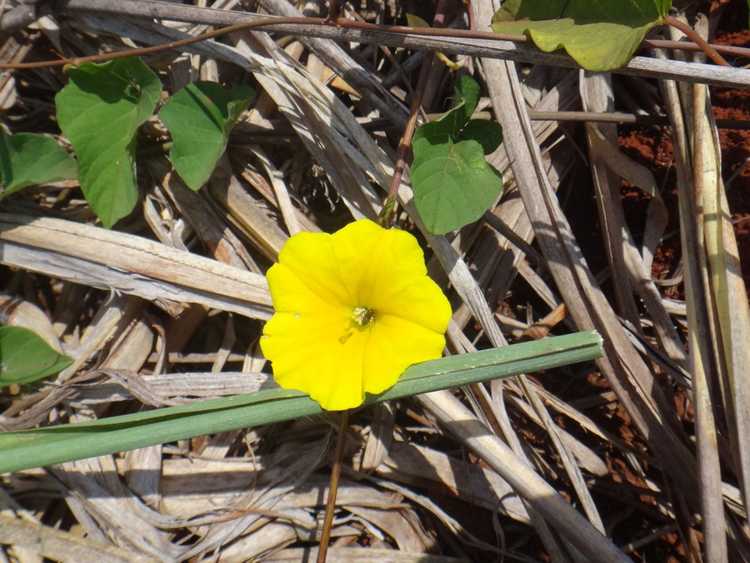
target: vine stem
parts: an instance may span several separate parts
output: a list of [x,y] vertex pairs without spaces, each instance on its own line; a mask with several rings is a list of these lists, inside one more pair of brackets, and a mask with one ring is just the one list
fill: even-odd
[[491,32],[475,32],[458,29],[441,29],[400,26],[379,25],[339,18],[334,21],[324,18],[297,16],[271,17],[258,18],[223,27],[192,37],[147,47],[136,48],[82,57],[65,58],[27,63],[0,63],[0,70],[12,70],[33,69],[69,65],[75,66],[88,62],[102,62],[127,57],[148,55],[183,47],[231,33],[276,25],[322,26],[349,29],[429,36],[441,36],[502,41],[513,41],[522,42],[526,41],[525,36],[512,34],[498,34]]
[[[82,57],[64,58],[26,63],[0,63],[0,70],[14,70],[33,69],[69,65],[79,65],[86,62],[101,62],[133,56],[141,56],[153,54],[186,46],[234,32],[277,25],[335,27],[343,30],[347,29],[438,37],[447,37],[523,43],[528,41],[524,35],[510,34],[500,34],[492,32],[446,28],[416,28],[408,26],[393,26],[372,24],[339,18],[334,21],[326,18],[317,18],[297,16],[283,17],[274,16],[255,19],[219,28],[193,37],[148,47],[136,48]],[[644,46],[688,51],[701,50],[707,53],[713,53],[712,60],[722,60],[724,65],[729,64],[718,54],[719,50],[738,56],[750,57],[750,49],[708,44],[688,26],[667,15],[665,22],[680,29],[692,39],[701,44],[660,40],[644,40]]]
[[341,9],[341,7],[338,0],[329,0],[329,11],[325,21],[335,24],[339,16]]
[[714,47],[701,37],[691,26],[675,17],[669,15],[664,17],[664,22],[669,25],[681,31],[687,37],[700,47],[703,52],[713,61],[718,65],[727,66],[731,66],[718,52]]
[[348,426],[349,416],[349,410],[341,411],[334,456],[334,461],[331,470],[329,487],[323,526],[320,539],[317,559],[317,563],[326,563],[328,547],[330,540],[335,509],[338,488],[341,472],[346,430]]
[[414,133],[416,129],[417,120],[427,82],[433,66],[435,57],[431,52],[425,59],[421,68],[417,86],[414,92],[410,108],[410,113],[397,149],[397,157],[387,195],[384,202],[379,221],[382,226],[387,228],[391,225],[395,212],[398,191],[411,147]]
[[[384,227],[389,228],[395,215],[398,191],[408,158],[416,128],[418,116],[428,81],[431,74],[435,59],[434,53],[430,52],[423,62],[420,72],[416,89],[414,93],[410,107],[410,113],[397,150],[397,157],[392,177],[379,219],[380,224]],[[433,23],[433,27],[442,27],[445,23],[446,0],[440,0],[437,5]]]

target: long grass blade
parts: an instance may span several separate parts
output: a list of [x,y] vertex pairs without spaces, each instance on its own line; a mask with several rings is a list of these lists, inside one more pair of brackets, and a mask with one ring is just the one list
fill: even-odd
[[[299,392],[273,388],[254,393],[204,401],[88,422],[0,434],[0,473],[88,458],[196,436],[294,419],[324,412],[314,400]],[[454,387],[595,359],[602,355],[602,342],[598,333],[591,331],[555,337],[472,353],[453,356],[411,366],[395,386],[380,395],[368,397],[364,404],[369,404]]]

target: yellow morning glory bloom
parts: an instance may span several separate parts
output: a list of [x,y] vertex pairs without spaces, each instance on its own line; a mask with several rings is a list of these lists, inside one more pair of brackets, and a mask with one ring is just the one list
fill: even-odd
[[444,337],[452,312],[448,301],[437,284],[428,277],[422,250],[413,235],[398,229],[385,229],[365,218],[349,224],[333,234],[302,232],[291,237],[281,250],[278,261],[266,273],[276,314],[265,325],[260,343],[264,355],[271,361],[275,379],[281,387],[306,392],[326,410],[344,410],[362,404],[365,393],[377,394],[391,387],[410,364],[441,357],[445,342]]

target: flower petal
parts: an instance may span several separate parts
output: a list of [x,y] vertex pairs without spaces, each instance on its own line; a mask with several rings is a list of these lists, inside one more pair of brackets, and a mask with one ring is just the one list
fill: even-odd
[[[379,393],[392,386],[409,365],[441,356],[445,342],[443,336],[451,316],[450,305],[437,284],[428,277],[421,248],[413,235],[397,229],[385,229],[370,220],[360,220],[348,225],[332,235],[320,233],[299,233],[290,238],[280,253],[279,263],[270,268],[267,275],[276,312],[264,329],[260,348],[273,365],[274,376],[281,387],[307,392],[327,410],[339,410],[356,407],[362,403],[365,392]],[[361,307],[373,314],[373,320],[359,327],[352,316]]]
[[374,320],[364,355],[364,388],[366,392],[374,394],[381,393],[393,385],[408,366],[420,362],[441,357],[445,343],[444,336],[407,320],[391,315],[380,315]]
[[327,303],[302,280],[295,271],[285,264],[281,263],[276,263],[268,270],[266,274],[274,308],[276,312],[298,313],[306,313],[315,314],[321,312],[325,313],[326,309],[331,306]]
[[321,350],[321,368],[318,372],[318,376],[309,381],[306,390],[325,410],[343,410],[353,408],[361,405],[364,399],[363,374],[363,365],[365,345],[367,341],[367,330],[354,330],[343,344],[340,338],[326,344],[325,351]]
[[287,268],[315,295],[325,302],[332,304],[355,306],[352,288],[346,284],[340,273],[341,269],[333,250],[332,235],[323,233],[300,232],[289,238],[279,254],[279,263]]
[[416,240],[412,235],[398,229],[386,229],[369,220],[361,220],[347,225],[332,236],[335,254],[347,284],[356,288],[356,295],[359,305],[372,306],[384,292],[390,292],[395,286],[426,275],[423,253]]
[[427,275],[423,252],[414,236],[400,229],[384,229],[371,221],[363,220],[348,225],[333,235],[334,251],[343,272],[349,272],[346,283],[357,288],[356,293],[359,305],[373,309],[377,313],[384,313],[398,316],[440,333],[445,333],[452,313],[450,305],[439,286]]
[[332,319],[325,321],[313,315],[277,312],[264,326],[263,334],[260,340],[260,346],[264,356],[272,362],[275,376],[282,372],[293,372],[300,366],[304,367],[305,363],[309,357],[315,355],[318,347],[318,343],[315,338],[310,338],[310,334],[325,334],[330,331],[340,331],[345,324]]
[[359,220],[344,227],[332,235],[333,252],[340,270],[341,279],[352,291],[355,306],[369,306],[368,297],[376,280],[372,277],[373,263],[377,267],[380,263],[378,256],[385,251],[384,244],[388,231],[372,221],[368,220]]
[[326,410],[342,410],[355,407],[362,403],[364,396],[362,372],[365,346],[370,328],[362,330],[353,325],[347,309],[337,307],[321,314],[276,313],[266,324],[260,343],[264,356],[271,361],[276,382],[283,388],[299,390],[308,394]]
[[393,287],[390,291],[384,292],[381,301],[373,307],[378,313],[396,316],[442,335],[446,331],[452,315],[451,305],[438,285],[430,278],[426,276],[411,279],[411,283]]

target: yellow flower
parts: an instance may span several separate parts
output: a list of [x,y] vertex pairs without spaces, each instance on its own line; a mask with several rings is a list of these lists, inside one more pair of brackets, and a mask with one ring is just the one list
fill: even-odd
[[363,403],[365,393],[378,394],[392,386],[409,365],[441,356],[445,343],[444,334],[451,316],[450,304],[436,283],[428,277],[421,248],[412,234],[396,229],[385,229],[370,220],[359,220],[332,234],[302,232],[291,237],[280,252],[279,261],[268,270],[267,276],[275,311],[273,317],[266,323],[260,343],[264,355],[271,361],[275,379],[281,387],[306,392],[326,410],[341,410],[355,407]]

